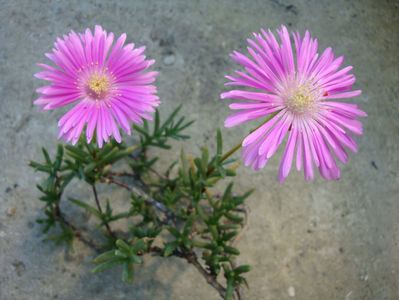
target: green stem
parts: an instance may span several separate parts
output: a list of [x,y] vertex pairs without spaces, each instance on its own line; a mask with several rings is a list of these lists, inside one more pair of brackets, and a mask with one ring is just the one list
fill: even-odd
[[[103,213],[98,197],[97,191],[94,182],[92,185],[92,188],[96,204],[98,209],[101,214],[101,215],[103,219]],[[115,239],[117,238],[113,231],[111,229],[107,221],[104,221],[105,226],[107,231],[109,235]]]
[[[229,157],[235,152],[239,149],[241,148],[242,142],[241,140],[240,142],[223,155],[222,156],[220,162],[222,162],[226,160]],[[213,164],[208,170],[206,174],[208,178],[211,175],[215,168]]]
[[192,240],[192,244],[194,247],[205,248],[209,246],[209,244],[207,243],[195,240]]
[[[241,140],[241,141],[228,151],[224,154],[222,156],[220,162],[222,162],[224,161],[233,154],[239,149],[241,148],[243,140]],[[258,126],[254,129],[249,132],[252,133],[263,125],[276,115],[279,112],[274,112],[267,117],[264,122],[263,122]],[[211,166],[211,168],[209,168],[207,172],[207,176],[209,176],[214,170],[214,166]]]
[[241,148],[243,140],[242,140],[232,148],[222,156],[220,162],[223,162],[224,161],[229,157],[235,152],[239,149]]

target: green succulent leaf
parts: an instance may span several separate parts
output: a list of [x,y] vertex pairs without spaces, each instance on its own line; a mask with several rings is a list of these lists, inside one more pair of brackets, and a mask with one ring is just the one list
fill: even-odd
[[250,271],[250,266],[248,265],[242,265],[238,267],[237,266],[234,270],[234,273],[238,275],[239,274],[246,273]]
[[102,214],[96,209],[89,205],[83,202],[73,198],[68,198],[71,202],[83,208],[92,214],[101,219],[102,218]]
[[97,273],[104,271],[113,267],[121,264],[125,262],[125,259],[121,258],[114,258],[116,259],[109,260],[99,265],[92,270],[92,273],[96,274]]
[[167,257],[171,255],[175,250],[178,247],[178,243],[176,242],[169,242],[171,243],[166,243],[165,245],[164,252],[164,256]]
[[132,262],[125,262],[123,265],[122,277],[122,281],[132,283],[134,278],[134,267]]
[[95,263],[93,264],[98,264],[112,259],[115,258],[115,250],[112,250],[105,252],[95,258],[93,262]]

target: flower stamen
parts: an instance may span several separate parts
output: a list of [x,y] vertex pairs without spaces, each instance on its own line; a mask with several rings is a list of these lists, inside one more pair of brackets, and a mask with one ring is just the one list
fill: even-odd
[[99,97],[108,91],[110,87],[110,84],[108,76],[104,75],[102,75],[102,76],[97,73],[95,73],[91,78],[89,82],[89,86],[90,90],[96,93],[98,98]]
[[302,111],[308,108],[312,105],[314,101],[310,96],[305,94],[300,93],[295,95],[291,98],[290,105],[293,108],[297,111]]
[[285,94],[284,98],[287,106],[293,113],[297,114],[301,114],[313,111],[316,102],[319,97],[319,90],[317,87],[316,89],[311,85],[303,85],[295,86],[295,83]]

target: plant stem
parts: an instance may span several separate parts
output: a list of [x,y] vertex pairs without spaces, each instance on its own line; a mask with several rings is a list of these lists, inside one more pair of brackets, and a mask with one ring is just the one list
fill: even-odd
[[184,250],[183,254],[188,263],[190,263],[203,275],[207,282],[209,284],[216,289],[222,298],[224,299],[226,290],[217,280],[216,277],[207,272],[205,268],[199,263],[197,256],[195,252],[191,250],[187,250],[183,249]]
[[[226,160],[229,157],[235,152],[239,149],[241,148],[242,142],[241,140],[238,144],[237,144],[223,155],[222,156],[220,160],[220,162],[222,162]],[[213,164],[208,170],[206,174],[207,176],[211,175],[215,168]]]
[[241,141],[237,144],[222,156],[220,162],[223,162],[224,161],[229,157],[235,152],[239,149],[240,149],[242,145],[242,141]]
[[[62,191],[60,192],[58,196],[58,200],[54,207],[53,212],[54,218],[60,220],[58,221],[62,222],[72,230],[77,238],[87,245],[93,249],[98,252],[100,252],[100,248],[90,239],[85,237],[79,229],[75,226],[68,220],[65,217],[60,208],[60,203],[62,195]],[[55,177],[55,184],[57,188],[60,188],[60,178],[56,172]]]
[[114,176],[121,177],[134,177],[134,174],[126,172],[119,172],[107,171],[107,174]]
[[[222,162],[224,161],[239,149],[241,148],[243,140],[241,140],[241,141],[228,151],[224,154],[222,156],[220,160],[220,162]],[[259,128],[275,116],[278,112],[276,112],[271,114],[261,123],[261,124],[254,129],[249,132],[251,133],[258,129]],[[208,170],[206,175],[209,176],[214,170],[214,166],[211,166]]]
[[[175,250],[172,254],[172,255],[177,257],[186,259],[188,263],[192,264],[203,276],[207,282],[209,284],[216,289],[222,298],[226,297],[225,296],[226,289],[217,281],[216,276],[215,276],[211,274],[199,263],[198,258],[195,252],[192,250],[184,249],[183,247],[182,251],[178,250]],[[163,250],[160,248],[156,246],[152,247],[148,250],[149,253],[153,253],[157,255],[163,256]]]
[[[218,282],[216,277],[208,272],[200,263],[195,252],[191,250],[185,249],[181,249],[184,251],[175,251],[174,255],[178,257],[184,258],[197,269],[210,285],[218,291],[219,295],[223,298],[225,297],[226,289]],[[148,203],[161,211],[166,214],[168,222],[173,220],[174,217],[172,212],[163,204],[153,199],[146,194],[142,192],[136,188],[111,177],[104,178],[102,181],[116,184],[134,193],[145,200]],[[163,252],[161,248],[156,247],[152,247],[149,251],[157,254],[162,256]]]
[[100,252],[101,250],[92,240],[88,239],[83,235],[81,231],[76,228],[72,223],[67,220],[61,211],[58,205],[55,207],[56,213],[57,218],[72,230],[77,238],[90,247],[96,251],[96,252]]
[[[92,188],[96,204],[98,209],[101,214],[102,216],[103,214],[103,213],[98,197],[97,191],[94,182],[92,185]],[[115,239],[117,238],[113,231],[111,229],[108,223],[109,222],[104,221],[105,226],[108,233],[111,236]]]
[[174,218],[173,214],[164,204],[157,201],[152,198],[145,193],[136,188],[111,177],[106,177],[106,178],[101,180],[101,181],[116,184],[126,189],[140,197],[146,202],[166,214],[168,224],[171,223]]

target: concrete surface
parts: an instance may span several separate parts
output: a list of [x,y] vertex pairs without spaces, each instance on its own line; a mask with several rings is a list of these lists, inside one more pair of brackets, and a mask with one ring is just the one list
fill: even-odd
[[[48,62],[43,53],[50,51],[56,38],[72,29],[80,31],[98,24],[118,35],[126,31],[129,41],[147,45],[146,55],[157,60],[155,68],[161,71],[156,84],[163,103],[161,110],[165,115],[180,103],[184,103],[184,114],[198,120],[189,131],[193,138],[183,146],[197,154],[205,141],[214,150],[214,127],[223,127],[223,121],[230,113],[227,101],[219,100],[219,94],[225,90],[223,76],[232,73],[237,66],[227,55],[235,49],[245,51],[247,37],[261,27],[277,28],[283,23],[302,32],[308,28],[319,41],[320,49],[331,45],[338,55],[345,55],[345,65],[353,65],[357,80],[356,87],[364,91],[356,100],[369,115],[364,121],[364,135],[356,138],[359,144],[359,154],[350,154],[349,164],[342,166],[342,179],[338,182],[327,182],[318,177],[313,182],[305,183],[301,173],[293,172],[282,186],[277,181],[277,173],[282,151],[278,152],[263,171],[255,172],[240,166],[236,187],[240,191],[254,186],[258,189],[248,202],[251,208],[250,226],[239,246],[242,254],[239,262],[251,264],[252,270],[247,277],[251,288],[246,293],[248,299],[340,299],[347,300],[364,299],[399,300],[399,150],[398,66],[399,62],[399,5],[397,1],[319,1],[315,0],[289,1],[278,0],[270,1],[142,1],[0,1],[0,299],[219,299],[217,295],[193,268],[176,259],[160,260],[149,258],[137,272],[133,285],[120,283],[120,269],[98,275],[91,274],[93,252],[79,242],[75,243],[76,254],[67,254],[63,247],[41,241],[40,226],[33,221],[42,213],[35,185],[43,177],[26,166],[27,160],[41,160],[40,145],[54,151],[57,132],[56,122],[66,110],[40,112],[31,102],[38,97],[34,90],[44,83],[32,77],[39,70],[35,62]],[[223,130],[227,145],[234,145],[254,124]],[[70,193],[87,195],[88,191],[83,188],[82,192],[75,190]],[[114,193],[112,189],[104,189],[102,196]],[[76,217],[82,224],[82,215],[78,213]],[[176,143],[176,151],[184,144]]]

